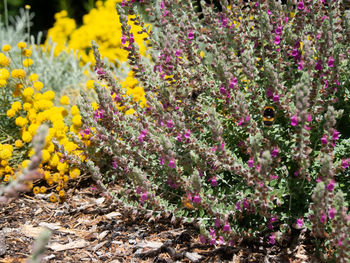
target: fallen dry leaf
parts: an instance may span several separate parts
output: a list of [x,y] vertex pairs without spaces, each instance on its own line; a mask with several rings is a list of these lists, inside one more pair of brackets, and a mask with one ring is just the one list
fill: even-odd
[[73,249],[83,248],[89,245],[89,242],[88,242],[84,240],[78,240],[66,244],[54,243],[47,246],[49,248],[52,250],[57,251],[55,252],[61,251]]

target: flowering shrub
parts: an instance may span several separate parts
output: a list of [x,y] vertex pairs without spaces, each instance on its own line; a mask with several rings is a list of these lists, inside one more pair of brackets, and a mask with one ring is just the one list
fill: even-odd
[[[223,11],[216,13],[202,2],[203,18],[199,21],[189,1],[138,1],[123,1],[119,8],[123,36],[134,75],[146,91],[147,107],[133,106],[135,113],[131,115],[122,114],[129,109],[132,98],[121,88],[100,58],[95,44],[96,74],[107,83],[107,88],[95,83],[98,99],[98,108],[93,108],[85,95],[79,106],[82,122],[80,136],[72,134],[73,139],[86,156],[84,161],[60,148],[69,162],[92,174],[102,188],[114,183],[124,186],[113,194],[117,198],[156,213],[171,212],[178,216],[198,221],[201,229],[201,242],[213,244],[234,244],[243,233],[267,233],[269,243],[282,242],[292,227],[298,229],[307,228],[315,238],[322,241],[328,238],[330,246],[338,250],[334,255],[339,262],[347,262],[350,256],[348,200],[348,182],[350,159],[347,151],[342,151],[340,145],[347,145],[340,131],[344,123],[339,121],[343,111],[348,112],[343,95],[349,93],[349,16],[341,1],[330,1],[327,6],[321,1],[300,1],[292,5],[282,6],[274,1],[251,2],[243,10],[239,4],[228,5],[223,1]],[[149,40],[153,48],[147,51],[152,59],[140,56],[128,23],[128,15],[136,15],[136,20],[153,24]],[[138,33],[145,33],[145,28]]]

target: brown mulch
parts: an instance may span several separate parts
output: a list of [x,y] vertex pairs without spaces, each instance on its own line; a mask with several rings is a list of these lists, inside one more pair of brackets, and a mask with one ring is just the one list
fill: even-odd
[[41,194],[35,197],[24,195],[9,203],[0,205],[0,262],[25,262],[31,253],[35,239],[45,227],[52,229],[52,235],[42,262],[149,262],[267,262],[289,262],[298,263],[314,261],[311,256],[311,249],[304,245],[298,244],[288,247],[271,246],[270,244],[242,242],[235,247],[216,247],[200,244],[198,236],[198,230],[192,225],[185,225],[180,222],[173,224],[171,218],[150,219],[141,215],[131,216],[125,212],[125,208],[111,202],[104,197],[93,195],[89,189],[83,189],[73,195],[63,204],[47,202]]

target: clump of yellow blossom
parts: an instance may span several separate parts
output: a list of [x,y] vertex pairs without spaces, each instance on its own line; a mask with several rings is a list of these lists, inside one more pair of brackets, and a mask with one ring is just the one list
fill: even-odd
[[11,76],[14,78],[22,79],[25,78],[26,74],[26,72],[22,69],[13,69],[11,73]]
[[20,41],[17,45],[18,48],[23,49],[27,47],[26,43],[21,41],[21,43]]
[[2,46],[2,51],[5,52],[9,52],[11,49],[11,45],[7,44],[6,44]]
[[33,64],[33,60],[28,58],[23,60],[23,65],[24,67],[28,67],[32,65]]
[[62,96],[60,99],[60,103],[63,105],[68,105],[69,103],[69,97],[67,96]]

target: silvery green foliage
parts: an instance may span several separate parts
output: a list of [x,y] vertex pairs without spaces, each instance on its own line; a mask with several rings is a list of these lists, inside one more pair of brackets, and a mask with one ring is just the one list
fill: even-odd
[[[34,73],[38,74],[40,81],[44,83],[44,87],[43,91],[52,90],[56,92],[58,96],[56,98],[63,94],[70,95],[73,99],[77,95],[76,91],[85,87],[85,82],[89,79],[84,73],[83,75],[84,70],[90,71],[91,65],[87,64],[83,66],[80,65],[78,57],[77,57],[72,50],[70,53],[65,52],[61,52],[58,56],[54,56],[54,48],[55,44],[49,41],[46,47],[41,44],[42,34],[40,31],[37,37],[32,36],[28,39],[27,24],[31,24],[31,20],[35,15],[31,13],[27,14],[25,10],[20,9],[20,15],[13,18],[10,16],[10,23],[7,29],[3,22],[0,22],[0,48],[5,44],[8,44],[12,46],[11,53],[11,59],[13,60],[12,67],[16,66],[22,67],[21,58],[23,61],[23,56],[21,57],[20,51],[17,47],[17,43],[21,41],[26,42],[28,47],[32,46],[32,54],[30,58],[34,61],[33,65],[27,69],[29,74]],[[44,52],[42,51],[47,49],[47,46],[52,46],[50,50]]]

